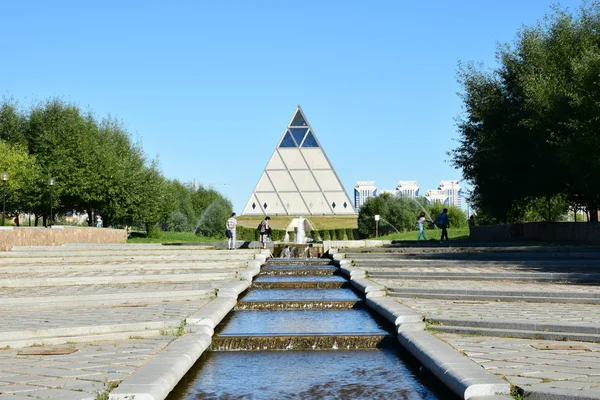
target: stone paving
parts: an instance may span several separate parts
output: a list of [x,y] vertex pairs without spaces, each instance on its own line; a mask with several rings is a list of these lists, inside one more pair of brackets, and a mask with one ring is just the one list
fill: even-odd
[[[574,342],[561,342],[510,338],[468,337],[462,335],[439,333],[435,335],[450,344],[481,365],[487,370],[504,377],[512,384],[532,392],[552,393],[566,397],[570,394],[574,396],[584,395],[600,398],[600,343]],[[562,349],[552,349],[553,346],[560,346]],[[567,349],[570,345],[574,349]]]
[[[430,252],[422,248],[412,252],[410,248],[397,249],[339,250],[358,267],[367,271],[371,280],[388,288],[392,298],[418,312],[434,324],[429,326],[431,332],[488,370],[506,379],[525,395],[527,399],[600,399],[600,304],[591,304],[600,296],[599,269],[600,249],[588,248],[584,251],[554,252],[549,248],[539,251],[522,248],[502,252],[492,248],[493,256],[480,249],[450,249],[446,255],[440,247]],[[590,341],[541,340],[539,336],[564,332],[592,332]],[[576,273],[584,273],[591,283],[582,283]],[[465,292],[473,296],[468,299],[460,299]],[[560,281],[547,273],[559,273]],[[526,302],[518,298],[525,295],[530,297]],[[530,336],[526,338],[509,337],[518,335]],[[507,301],[494,299],[503,295]]]
[[[241,250],[234,252],[211,250],[198,246],[122,245],[67,245],[54,247],[21,247],[9,252],[0,252],[0,399],[92,399],[106,390],[111,382],[120,382],[158,353],[178,335],[185,333],[183,321],[209,303],[219,289],[240,279],[240,275],[260,250]],[[69,354],[52,354],[59,350]]]
[[[41,348],[37,347],[25,349],[0,349],[0,399],[56,399],[71,400],[93,398],[107,388],[109,382],[120,381],[137,369],[149,358],[161,350],[176,337],[168,335],[163,335],[144,339],[134,337],[128,340],[110,341],[103,341],[81,344],[72,344]],[[26,355],[29,351],[59,349],[77,350],[71,354],[59,355]]]

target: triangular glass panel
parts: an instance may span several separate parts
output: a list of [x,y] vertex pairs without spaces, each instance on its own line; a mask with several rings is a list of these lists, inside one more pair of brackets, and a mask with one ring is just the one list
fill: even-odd
[[319,146],[311,131],[310,130],[307,134],[305,139],[301,147],[319,147]]
[[299,109],[298,109],[294,117],[290,126],[307,126],[308,124],[306,122]]
[[303,140],[305,135],[308,130],[307,128],[290,128],[289,130],[299,147]]
[[279,146],[280,147],[298,147],[292,138],[292,137],[289,131],[286,131],[286,133]]

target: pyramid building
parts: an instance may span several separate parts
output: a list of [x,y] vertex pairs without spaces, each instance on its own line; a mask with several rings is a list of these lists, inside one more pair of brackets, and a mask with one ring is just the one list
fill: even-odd
[[294,215],[298,216],[321,215],[352,215],[356,212],[344,188],[299,105],[293,115],[259,180],[243,211],[242,215]]

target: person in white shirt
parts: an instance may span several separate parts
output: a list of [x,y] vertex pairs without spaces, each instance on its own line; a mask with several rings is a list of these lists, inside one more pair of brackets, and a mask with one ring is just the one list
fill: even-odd
[[417,241],[421,239],[421,237],[425,240],[427,240],[424,230],[424,225],[426,220],[424,212],[421,212],[417,219],[417,223],[419,231],[419,235],[418,236]]
[[228,249],[233,250],[235,250],[236,246],[236,229],[237,221],[235,217],[237,213],[232,213],[230,218],[227,220],[226,225],[228,240]]

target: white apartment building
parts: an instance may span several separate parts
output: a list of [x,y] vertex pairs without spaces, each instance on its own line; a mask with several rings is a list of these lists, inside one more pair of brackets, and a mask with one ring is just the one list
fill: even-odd
[[427,190],[425,196],[428,204],[441,203],[448,206],[456,206],[460,208],[462,207],[462,196],[461,187],[458,180],[444,180],[440,182],[438,189],[434,190]]
[[398,181],[396,190],[399,196],[408,197],[419,197],[419,187],[416,181]]
[[364,204],[368,198],[377,196],[377,189],[375,181],[357,181],[356,185],[354,189],[354,206],[357,211]]

